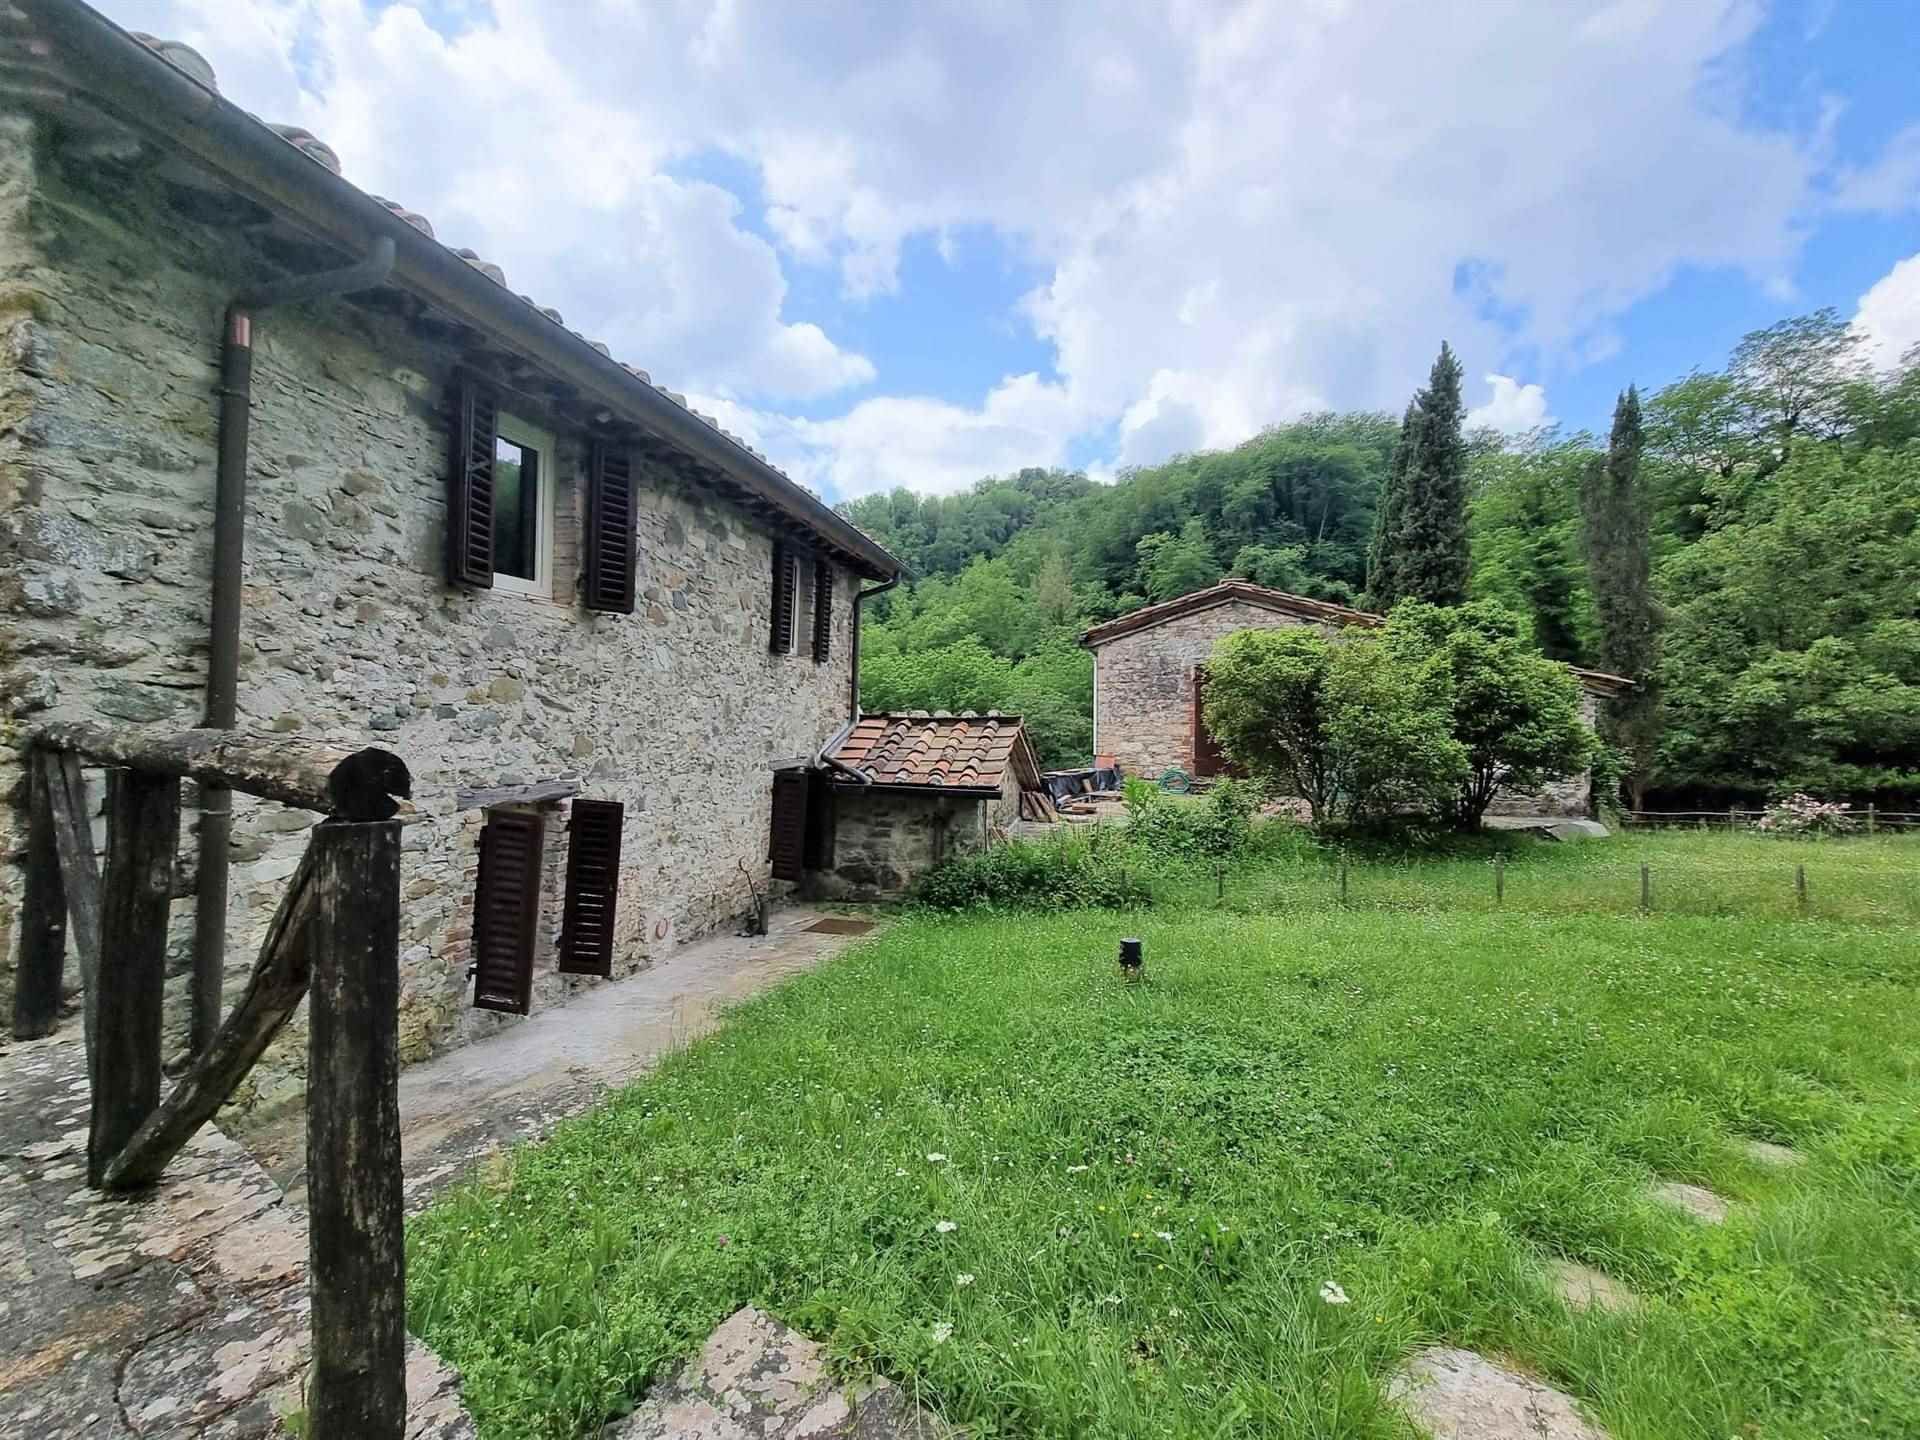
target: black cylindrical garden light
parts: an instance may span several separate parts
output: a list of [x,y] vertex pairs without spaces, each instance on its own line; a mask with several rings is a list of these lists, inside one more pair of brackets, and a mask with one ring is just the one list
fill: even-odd
[[1119,945],[1119,963],[1124,976],[1129,979],[1139,979],[1143,969],[1143,954],[1142,941],[1137,938],[1123,938]]

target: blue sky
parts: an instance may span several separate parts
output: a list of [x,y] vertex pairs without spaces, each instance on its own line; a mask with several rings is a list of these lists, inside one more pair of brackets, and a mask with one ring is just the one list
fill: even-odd
[[1625,383],[1652,387],[1722,359],[1744,332],[1826,305],[1854,319],[1883,361],[1920,337],[1920,4],[1894,0],[1483,0],[1454,8],[1417,0],[1287,5],[1209,0],[928,0],[925,4],[542,0],[105,0],[114,19],[201,48],[230,96],[268,118],[305,124],[340,152],[349,179],[427,214],[446,243],[472,246],[580,328],[681,391],[830,499],[900,484],[940,492],[1025,464],[1075,464],[1098,474],[1240,439],[1313,408],[1400,408],[1445,336],[1462,355],[1478,419],[1517,432],[1543,421],[1598,428]]

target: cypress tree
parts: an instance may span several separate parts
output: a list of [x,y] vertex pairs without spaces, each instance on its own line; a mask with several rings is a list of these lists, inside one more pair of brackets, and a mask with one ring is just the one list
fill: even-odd
[[1382,488],[1374,519],[1374,529],[1369,549],[1367,588],[1369,602],[1376,610],[1387,611],[1400,597],[1396,563],[1398,534],[1404,518],[1406,499],[1406,475],[1415,437],[1419,400],[1417,395],[1408,405]]
[[1596,457],[1582,477],[1581,494],[1585,550],[1600,633],[1600,666],[1637,682],[1635,691],[1611,703],[1606,730],[1611,740],[1625,753],[1628,764],[1627,780],[1633,808],[1642,808],[1658,737],[1659,705],[1654,673],[1659,653],[1660,612],[1652,591],[1649,507],[1639,474],[1644,438],[1637,390],[1632,386],[1617,399],[1606,458]]
[[1466,600],[1469,566],[1467,519],[1467,452],[1463,436],[1462,366],[1444,341],[1426,388],[1416,396],[1414,435],[1405,478],[1405,502],[1392,565],[1394,598],[1418,598],[1440,606],[1457,606]]

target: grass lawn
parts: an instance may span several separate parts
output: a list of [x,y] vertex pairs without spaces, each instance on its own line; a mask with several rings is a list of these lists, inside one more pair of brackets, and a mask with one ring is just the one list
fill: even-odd
[[[1514,849],[1497,911],[1486,860],[1355,868],[1348,909],[1332,902],[1326,865],[1275,862],[1231,874],[1223,906],[1205,877],[1147,913],[905,921],[842,959],[743,1008],[723,1031],[419,1218],[410,1232],[411,1324],[465,1373],[465,1396],[486,1437],[589,1437],[739,1305],[756,1301],[830,1345],[853,1366],[879,1367],[979,1436],[1405,1436],[1381,1385],[1408,1350],[1436,1339],[1506,1356],[1567,1388],[1616,1439],[1920,1435],[1920,950],[1913,927],[1920,841],[1819,844],[1682,835]],[[1573,1313],[1554,1297],[1542,1263],[1557,1255],[1599,1266],[1645,1297],[1634,1314]],[[1735,1203],[1728,1224],[1702,1227],[1643,1198],[1655,1177],[1704,1183]],[[1769,1171],[1737,1148],[1741,1136],[1793,1145],[1807,1163]],[[1120,934],[1144,938],[1149,979],[1125,985],[1112,964]],[[1636,915],[1640,860],[1655,866],[1655,913]],[[1798,917],[1792,869],[1808,864],[1811,914]]]

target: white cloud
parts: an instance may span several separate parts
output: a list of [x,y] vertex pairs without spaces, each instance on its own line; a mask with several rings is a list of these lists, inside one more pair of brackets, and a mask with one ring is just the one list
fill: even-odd
[[[1739,62],[1759,20],[1751,0],[1493,0],[1457,7],[1412,0],[1253,6],[1224,0],[1106,0],[848,8],[830,4],[493,0],[441,36],[409,0],[103,0],[122,23],[190,40],[213,59],[229,92],[258,112],[307,124],[342,152],[350,178],[428,213],[443,237],[500,261],[512,282],[672,385],[722,401],[795,473],[843,495],[897,483],[945,490],[1023,463],[1055,463],[1096,439],[1117,465],[1228,443],[1317,406],[1400,408],[1446,337],[1477,372],[1527,365],[1543,384],[1618,345],[1617,317],[1688,267],[1734,269],[1758,284],[1790,284],[1810,203],[1894,195],[1906,151],[1891,146],[1879,169],[1814,192],[1824,132],[1775,133],[1743,117]],[[1016,314],[1052,351],[1050,377],[1007,376],[972,403],[887,392],[888,375],[836,336],[835,314],[789,315],[787,274],[827,266],[848,306],[895,304],[905,241],[991,234],[1044,277]],[[691,176],[716,153],[758,174],[764,213]],[[872,382],[879,391],[824,419],[817,401]],[[1546,405],[1537,382],[1481,407]]]
[[878,397],[860,402],[844,415],[829,420],[811,420],[751,409],[720,397],[694,397],[696,405],[786,465],[791,476],[821,493],[846,497],[904,485],[923,493],[953,493],[988,475],[1007,474],[1028,466],[1058,466],[1065,462],[1069,439],[1077,429],[1065,391],[1029,373],[1002,381],[977,409],[922,397]]
[[1832,203],[1839,210],[1894,214],[1920,207],[1920,123],[1903,128],[1892,138],[1875,161],[1867,166],[1842,170],[1834,181]]
[[1524,384],[1506,375],[1490,373],[1483,378],[1492,391],[1487,401],[1468,410],[1465,421],[1467,429],[1489,427],[1506,435],[1523,435],[1550,423],[1545,389],[1540,384]]
[[1920,253],[1902,260],[1861,296],[1852,325],[1864,339],[1867,357],[1877,370],[1892,370],[1914,346],[1920,346]]

